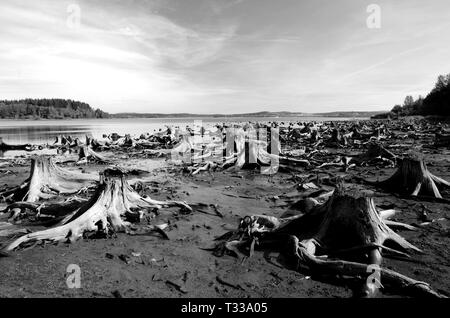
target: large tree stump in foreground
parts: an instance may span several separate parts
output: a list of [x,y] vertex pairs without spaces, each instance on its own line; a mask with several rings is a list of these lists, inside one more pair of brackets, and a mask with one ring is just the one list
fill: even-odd
[[390,191],[401,194],[414,196],[423,195],[433,196],[437,198],[442,198],[438,186],[444,186],[449,187],[450,183],[436,176],[429,172],[423,159],[417,154],[410,154],[400,161],[397,171],[387,180],[377,183],[377,185]]
[[97,176],[70,171],[57,166],[53,161],[51,156],[37,156],[32,159],[30,177],[19,186],[1,192],[0,195],[4,198],[10,197],[15,201],[36,202],[42,199],[47,199],[60,194],[72,194],[76,193],[82,188],[98,180]]
[[172,206],[178,206],[190,210],[192,209],[184,202],[170,201],[159,201],[153,200],[149,197],[142,197],[132,189],[126,180],[125,175],[121,170],[115,169],[107,169],[101,176],[100,183],[96,192],[91,199],[64,219],[59,226],[42,231],[31,233],[23,236],[13,242],[6,247],[5,251],[10,251],[30,243],[42,241],[47,242],[52,242],[67,241],[71,242],[83,237],[84,233],[95,232],[107,233],[125,230],[130,225],[130,221],[140,220],[145,210],[149,208],[158,208]]
[[[260,248],[267,244],[275,244],[289,252],[297,261],[297,268],[325,278],[338,276],[355,278],[361,280],[361,288],[357,292],[365,296],[375,296],[378,289],[382,288],[415,295],[440,296],[430,288],[428,284],[420,282],[397,273],[380,267],[382,260],[382,256],[385,252],[400,256],[407,257],[406,251],[422,252],[388,227],[386,219],[390,213],[379,213],[376,209],[372,198],[362,195],[355,190],[349,190],[339,186],[329,200],[324,203],[313,208],[303,215],[285,219],[263,216],[254,216],[245,218],[242,222],[238,231],[222,236],[227,242],[219,244],[216,248],[224,248],[235,252],[244,247],[250,247],[250,255],[257,241]],[[370,276],[372,268],[378,269],[376,280],[372,280]]]

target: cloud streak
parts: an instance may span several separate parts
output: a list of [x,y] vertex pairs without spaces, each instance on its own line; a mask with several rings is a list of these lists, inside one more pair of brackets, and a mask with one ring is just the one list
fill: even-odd
[[409,93],[424,94],[431,87],[436,76],[447,71],[450,43],[446,31],[450,15],[450,4],[444,0],[437,0],[426,3],[418,0],[381,1],[383,27],[379,30],[368,30],[365,23],[367,16],[365,3],[355,0],[332,2],[285,0],[275,2],[270,0],[171,0],[135,1],[75,0],[81,9],[81,24],[79,29],[70,29],[66,23],[69,16],[66,8],[74,1],[3,0],[0,4],[0,19],[4,22],[0,31],[0,98],[51,97],[70,98],[84,101],[108,111],[222,113],[246,112],[263,110],[322,111],[363,109],[388,109]]

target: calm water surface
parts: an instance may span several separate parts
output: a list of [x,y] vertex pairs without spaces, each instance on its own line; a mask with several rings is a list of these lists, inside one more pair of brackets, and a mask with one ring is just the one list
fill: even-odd
[[232,118],[203,118],[199,119],[193,118],[161,119],[157,118],[107,119],[57,120],[0,120],[0,136],[4,142],[11,144],[42,144],[51,143],[55,140],[56,136],[67,135],[74,137],[79,137],[82,141],[86,135],[97,138],[105,134],[117,133],[121,135],[128,134],[135,135],[139,135],[143,133],[151,133],[167,126],[173,127],[178,126],[183,127],[187,125],[193,127],[196,120],[201,120],[205,126],[210,126],[217,123],[230,122],[246,122],[251,121],[266,122],[270,121],[287,122],[310,121],[353,120],[353,118],[290,117],[291,118],[242,118],[234,117]]

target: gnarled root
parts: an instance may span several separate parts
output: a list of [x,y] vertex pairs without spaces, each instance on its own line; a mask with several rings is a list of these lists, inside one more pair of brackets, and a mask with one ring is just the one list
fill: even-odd
[[[319,275],[336,274],[362,279],[362,289],[358,292],[365,296],[374,296],[380,287],[384,285],[403,291],[407,287],[409,292],[413,292],[419,295],[439,296],[427,284],[419,282],[392,271],[380,268],[382,261],[382,254],[386,252],[397,256],[408,257],[407,251],[423,252],[391,229],[386,223],[391,222],[386,220],[396,212],[391,210],[378,213],[376,209],[372,198],[363,195],[355,189],[346,189],[340,184],[326,203],[313,205],[305,214],[285,219],[280,219],[264,216],[257,216],[247,217],[242,220],[238,231],[226,236],[230,244],[218,245],[235,250],[250,244],[250,252],[255,241],[261,246],[276,242],[284,244],[287,237],[295,240],[295,244],[291,245],[291,254],[295,255],[298,261],[298,267],[303,267]],[[382,281],[371,281],[370,269],[380,269]],[[343,258],[331,260],[331,256]]]
[[179,206],[190,210],[190,208],[185,202],[169,201],[157,201],[147,197],[142,197],[130,187],[125,178],[125,174],[120,170],[107,169],[101,176],[100,184],[96,192],[91,199],[66,217],[59,226],[47,230],[35,232],[21,237],[10,244],[6,247],[5,251],[11,251],[32,242],[43,241],[55,242],[62,241],[74,241],[82,237],[86,233],[93,232],[108,233],[111,231],[121,231],[126,229],[130,224],[129,220],[135,220],[141,218],[145,209],[150,208],[160,208],[164,206]]
[[344,276],[358,276],[366,280],[366,284],[362,296],[372,296],[378,288],[382,287],[404,292],[410,295],[420,297],[428,297],[439,298],[444,297],[432,289],[429,284],[424,282],[415,280],[391,270],[374,265],[380,264],[373,264],[369,266],[366,264],[341,260],[332,260],[319,258],[314,255],[315,249],[311,246],[317,243],[313,241],[304,241],[300,242],[297,237],[292,236],[289,244],[293,247],[294,254],[299,264],[306,265],[309,270],[315,273],[324,274],[330,274]]

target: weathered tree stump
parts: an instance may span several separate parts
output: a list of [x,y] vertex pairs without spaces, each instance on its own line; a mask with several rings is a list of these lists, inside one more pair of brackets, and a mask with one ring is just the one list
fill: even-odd
[[60,194],[73,194],[77,192],[82,188],[96,181],[99,177],[92,175],[69,171],[57,166],[53,161],[51,156],[37,156],[32,159],[30,177],[19,186],[4,191],[0,194],[3,198],[10,197],[15,201],[36,202],[42,199],[47,199]]
[[84,164],[89,162],[93,162],[101,164],[109,164],[110,162],[107,158],[102,155],[99,154],[87,146],[81,146],[79,152],[79,156],[77,164]]
[[353,161],[360,165],[368,164],[379,161],[386,162],[394,166],[397,160],[397,156],[393,153],[385,148],[377,142],[372,142],[368,144],[368,148],[366,152],[352,158]]
[[[23,236],[8,245],[4,251],[11,251],[27,244],[38,242],[54,242],[67,241],[72,242],[83,237],[83,235],[90,232],[105,233],[120,231],[124,230],[130,225],[130,221],[140,220],[146,208],[158,208],[172,206],[179,206],[185,209],[192,210],[185,202],[171,201],[161,201],[153,200],[148,197],[142,197],[136,192],[131,187],[126,180],[126,176],[121,170],[115,169],[107,169],[101,174],[100,183],[95,194],[91,198],[90,200],[71,213],[63,220],[59,226],[42,231],[31,233]],[[161,230],[156,227],[155,230]]]
[[449,187],[450,183],[436,176],[429,172],[423,158],[417,154],[410,154],[399,162],[398,170],[387,180],[377,183],[377,185],[388,190],[399,194],[416,196],[423,195],[433,196],[437,198],[442,198],[438,186],[444,186]]
[[[338,186],[331,197],[323,204],[316,205],[303,215],[284,219],[264,216],[256,216],[248,217],[241,222],[239,231],[223,237],[228,241],[217,246],[236,252],[240,247],[251,246],[251,251],[256,240],[261,248],[266,244],[277,244],[294,256],[297,261],[297,268],[309,271],[316,275],[325,277],[334,276],[348,276],[360,279],[362,288],[356,292],[363,296],[374,296],[379,288],[392,288],[393,290],[415,295],[439,297],[426,283],[420,282],[387,269],[381,268],[383,251],[407,257],[406,251],[422,252],[418,248],[408,242],[389,227],[385,218],[389,217],[390,213],[379,213],[376,209],[372,198],[362,194],[355,189],[346,189],[342,186]],[[374,281],[370,279],[371,268],[378,268],[378,280]]]

